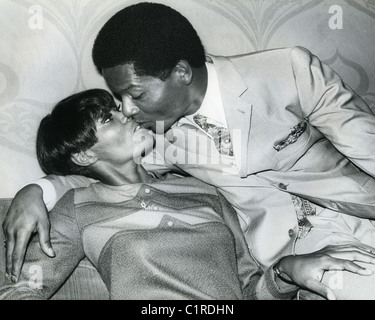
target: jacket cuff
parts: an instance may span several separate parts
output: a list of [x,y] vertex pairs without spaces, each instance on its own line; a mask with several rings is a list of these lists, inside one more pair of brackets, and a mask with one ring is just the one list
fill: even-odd
[[284,284],[286,285],[281,288],[277,285],[276,279],[277,275],[275,273],[273,269],[273,265],[266,270],[264,275],[267,289],[272,296],[277,299],[284,300],[288,300],[293,299],[296,295],[299,289],[299,287],[295,285],[286,283]]

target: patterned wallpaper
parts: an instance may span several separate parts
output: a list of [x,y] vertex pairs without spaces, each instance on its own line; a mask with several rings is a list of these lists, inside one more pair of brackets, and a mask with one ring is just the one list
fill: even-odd
[[[140,1],[120,0],[0,0],[0,198],[13,197],[16,191],[25,184],[43,175],[37,163],[34,151],[36,132],[40,120],[58,100],[79,90],[96,87],[105,87],[104,81],[96,72],[91,60],[91,47],[97,33],[108,18],[121,8]],[[181,12],[193,23],[201,37],[208,52],[216,54],[235,54],[271,48],[298,45],[305,46],[334,68],[352,88],[356,90],[375,110],[375,66],[373,58],[375,54],[375,0],[168,0],[155,1],[172,6]]]

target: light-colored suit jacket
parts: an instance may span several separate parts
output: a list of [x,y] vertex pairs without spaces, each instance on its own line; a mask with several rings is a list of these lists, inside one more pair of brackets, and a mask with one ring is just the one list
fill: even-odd
[[211,57],[216,68],[229,129],[238,129],[241,133],[241,137],[233,141],[234,152],[242,179],[254,173],[270,180],[278,189],[298,195],[330,209],[361,216],[375,217],[375,117],[371,110],[341,79],[334,71],[305,49],[297,47],[273,50],[229,58]]
[[229,129],[237,133],[232,135],[234,155],[241,177],[226,177],[207,173],[209,167],[180,164],[176,165],[196,177],[219,187],[234,206],[241,217],[245,216],[242,230],[255,258],[265,268],[284,255],[293,253],[293,246],[301,231],[298,225],[296,211],[289,194],[295,194],[325,208],[360,217],[375,217],[375,118],[370,108],[342,80],[334,71],[305,49],[296,47],[268,51],[233,57],[221,57],[209,56],[215,66],[227,122]]

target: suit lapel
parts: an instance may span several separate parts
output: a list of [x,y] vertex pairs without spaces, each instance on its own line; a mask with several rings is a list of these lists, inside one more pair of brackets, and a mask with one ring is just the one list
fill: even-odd
[[242,79],[242,78],[231,63],[227,58],[215,57],[210,56],[215,65],[216,70],[227,123],[232,136],[233,150],[237,165],[240,170],[241,176],[246,176],[247,149],[250,131],[250,126],[252,111],[252,105],[240,97],[249,89]]

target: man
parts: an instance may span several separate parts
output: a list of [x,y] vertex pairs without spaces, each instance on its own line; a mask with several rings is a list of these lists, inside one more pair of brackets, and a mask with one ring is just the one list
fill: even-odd
[[[93,49],[94,63],[115,95],[121,99],[123,114],[157,133],[155,157],[151,160],[152,164],[159,164],[159,158],[186,173],[218,187],[237,211],[246,240],[253,249],[252,253],[264,269],[286,254],[311,252],[324,247],[327,241],[334,244],[346,242],[375,246],[374,226],[368,219],[374,218],[375,164],[375,118],[369,107],[327,66],[304,48],[288,48],[232,57],[206,56],[200,40],[191,24],[179,13],[163,5],[143,3],[125,8],[109,20],[99,33]],[[17,276],[30,232],[39,231],[42,247],[46,253],[50,250],[47,219],[41,200],[42,190],[33,184],[17,194],[4,224],[7,240],[7,270]],[[59,197],[65,191],[64,184],[54,183]],[[32,198],[37,209],[27,208],[21,202],[30,204]],[[328,231],[323,227],[329,225]]]

